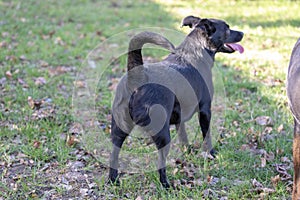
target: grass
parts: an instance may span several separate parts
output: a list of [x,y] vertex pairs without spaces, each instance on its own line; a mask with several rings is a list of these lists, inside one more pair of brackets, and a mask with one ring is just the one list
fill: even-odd
[[[66,199],[70,198],[127,199],[216,199],[288,199],[291,193],[292,157],[292,119],[288,110],[285,92],[285,77],[291,51],[298,37],[299,27],[299,7],[296,1],[218,1],[173,1],[169,0],[137,1],[91,1],[87,0],[41,1],[2,1],[0,3],[0,72],[0,199]],[[96,125],[101,127],[105,134],[91,134],[85,124],[73,111],[72,105],[79,103],[71,99],[74,89],[87,88],[80,73],[85,68],[86,58],[97,58],[96,67],[104,67],[103,55],[110,56],[114,48],[127,48],[128,39],[111,40],[111,37],[122,32],[138,28],[159,27],[187,33],[189,28],[180,28],[181,19],[190,14],[223,19],[234,29],[242,30],[245,34],[242,43],[245,49],[245,54],[217,54],[214,72],[222,87],[215,98],[226,96],[218,103],[222,105],[221,114],[214,115],[213,133],[216,139],[215,144],[218,154],[212,161],[198,151],[182,154],[176,144],[169,158],[168,173],[171,182],[178,189],[167,191],[161,189],[156,171],[137,169],[138,173],[123,173],[120,187],[106,185],[107,171],[105,167],[107,156],[106,150],[110,147],[110,142],[101,147],[102,142],[108,140],[112,88],[123,74],[126,64],[126,56],[117,57],[109,64],[97,85],[95,91],[97,102],[85,102],[97,110]],[[156,153],[142,160],[134,160],[145,152],[152,152],[153,146],[145,146],[146,139],[142,141],[135,135],[126,142],[124,151],[135,164],[152,167]],[[188,126],[190,140],[196,148],[202,137],[195,118]],[[144,56],[151,61],[160,60],[167,53],[163,51],[147,49]],[[273,120],[267,126],[256,123],[257,117],[268,116]],[[114,46],[104,49],[96,49],[98,45],[106,41],[113,41]],[[85,142],[90,142],[90,149],[85,146]],[[176,139],[176,135],[172,129],[172,137]],[[178,41],[170,38],[173,43]]]

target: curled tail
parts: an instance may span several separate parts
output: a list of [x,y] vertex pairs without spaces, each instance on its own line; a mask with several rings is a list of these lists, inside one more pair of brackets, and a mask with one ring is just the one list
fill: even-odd
[[162,47],[172,52],[173,52],[175,48],[173,44],[171,42],[161,35],[156,33],[146,31],[140,33],[136,35],[130,40],[128,52],[128,60],[127,67],[128,71],[132,69],[137,66],[143,65],[143,61],[141,52],[142,48],[143,45],[147,43],[151,43]]

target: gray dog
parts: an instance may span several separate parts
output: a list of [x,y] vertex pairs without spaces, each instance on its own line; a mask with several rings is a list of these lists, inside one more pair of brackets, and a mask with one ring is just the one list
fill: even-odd
[[[158,150],[158,170],[160,177],[160,181],[165,188],[169,188],[166,172],[166,159],[169,151],[171,138],[170,135],[170,125],[175,124],[178,133],[178,137],[182,144],[188,144],[184,123],[190,119],[196,111],[198,113],[199,121],[204,141],[203,146],[204,151],[214,153],[211,142],[210,128],[211,112],[211,104],[213,96],[213,88],[211,68],[213,67],[214,57],[217,52],[232,53],[236,51],[243,52],[243,47],[236,43],[242,40],[243,36],[242,32],[231,30],[224,21],[215,19],[202,19],[192,16],[187,16],[182,23],[183,26],[189,26],[192,30],[180,45],[176,48],[165,38],[161,35],[149,32],[143,32],[133,37],[130,41],[128,55],[128,72],[122,79],[118,85],[113,105],[111,133],[113,148],[110,159],[109,181],[118,184],[118,162],[120,150],[124,141],[135,125],[142,127],[145,132],[151,137]],[[149,64],[143,64],[141,51],[142,47],[146,43],[153,43],[171,51],[167,58],[160,62]]]
[[288,70],[287,83],[287,93],[289,101],[289,105],[293,115],[294,119],[294,129],[293,150],[293,154],[294,174],[293,195],[293,200],[300,199],[300,38],[295,45],[294,49],[293,49]]

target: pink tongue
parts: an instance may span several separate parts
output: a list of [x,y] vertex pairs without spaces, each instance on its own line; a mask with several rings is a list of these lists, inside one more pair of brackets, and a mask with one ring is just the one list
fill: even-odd
[[240,51],[238,52],[242,54],[244,52],[244,48],[239,44],[233,43],[227,43],[225,44],[234,50],[236,51]]

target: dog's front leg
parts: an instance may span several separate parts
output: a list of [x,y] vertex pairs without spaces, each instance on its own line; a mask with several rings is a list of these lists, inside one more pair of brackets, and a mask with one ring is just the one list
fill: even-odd
[[182,123],[176,124],[176,129],[178,136],[179,141],[181,145],[188,146],[188,139],[187,134],[185,129],[185,125],[182,121]]
[[203,137],[203,147],[202,145],[203,151],[208,152],[213,156],[214,156],[215,152],[212,146],[211,136],[210,131],[211,111],[211,108],[209,103],[208,105],[204,106],[201,107],[200,110],[198,117],[199,117],[199,122],[201,129]]
[[295,118],[294,123],[294,130],[293,149],[293,158],[294,170],[294,174],[293,193],[293,200],[300,199],[300,156],[299,158],[300,152],[300,125]]

